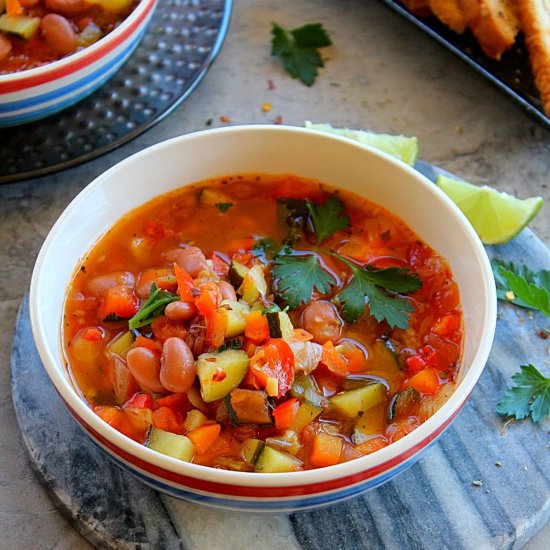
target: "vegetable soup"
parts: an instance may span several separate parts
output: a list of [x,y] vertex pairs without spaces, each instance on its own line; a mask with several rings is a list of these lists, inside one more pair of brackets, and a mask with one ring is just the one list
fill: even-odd
[[459,367],[464,332],[458,288],[446,261],[420,239],[396,216],[355,194],[298,177],[256,174],[229,177],[195,184],[157,198],[124,216],[94,245],[75,272],[64,306],[64,346],[70,373],[83,398],[103,420],[127,436],[155,450],[178,459],[212,467],[249,472],[289,472],[333,465],[375,452],[408,434],[433,414],[453,392]]
[[0,0],[0,75],[13,73],[41,66],[78,51],[94,43],[117,27],[135,8],[140,0]]

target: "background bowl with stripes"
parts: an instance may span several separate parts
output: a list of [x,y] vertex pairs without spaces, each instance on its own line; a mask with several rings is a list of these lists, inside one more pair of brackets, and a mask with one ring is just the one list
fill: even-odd
[[[453,203],[423,175],[390,156],[347,139],[301,128],[257,125],[229,127],[190,134],[169,140],[144,150],[117,164],[87,186],[64,211],[46,238],[34,268],[30,292],[30,315],[35,343],[47,373],[68,410],[92,441],[117,464],[150,486],[175,497],[220,509],[259,513],[278,513],[322,507],[356,496],[389,480],[413,464],[452,422],[466,402],[484,367],[492,345],[496,320],[496,296],[491,267],[484,248],[467,220]],[[368,456],[326,468],[292,473],[262,474],[220,470],[180,461],[158,453],[128,438],[102,421],[82,399],[67,370],[60,344],[60,336],[65,292],[78,261],[110,226],[123,215],[160,194],[207,179],[245,173],[294,174],[353,191],[388,209],[401,218],[426,242],[448,260],[459,288],[464,312],[465,338],[459,385],[447,402],[421,426],[400,440]]]
[[0,127],[13,126],[43,118],[60,111],[76,103],[90,94],[111,78],[124,63],[139,44],[151,19],[157,0],[141,0],[132,13],[116,28],[97,42],[74,54],[37,68],[0,76]]

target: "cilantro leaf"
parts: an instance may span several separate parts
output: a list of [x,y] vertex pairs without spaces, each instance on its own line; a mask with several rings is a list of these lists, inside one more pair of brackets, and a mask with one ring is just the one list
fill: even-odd
[[273,22],[271,34],[272,54],[281,58],[285,70],[294,78],[298,79],[307,86],[312,86],[318,74],[318,68],[325,66],[317,48],[327,47],[332,43],[327,33],[321,24],[308,24],[296,29],[289,30]]
[[497,290],[497,295],[499,299],[508,301],[518,306],[530,309],[538,310],[550,317],[550,271],[546,270],[541,270],[535,273],[524,264],[517,266],[512,262],[507,263],[496,259],[491,262]]
[[219,353],[223,351],[230,350],[236,350],[241,349],[242,345],[242,341],[238,338],[234,338],[234,339],[227,340],[221,345],[217,348],[216,352]]
[[317,235],[317,246],[330,235],[338,231],[347,227],[349,222],[349,218],[344,212],[344,205],[340,199],[334,195],[330,195],[328,199],[321,205],[315,205],[308,200],[307,207],[310,213],[315,231]]
[[292,309],[297,309],[302,303],[307,304],[311,299],[312,293],[315,287],[322,294],[328,293],[332,285],[336,282],[331,274],[323,269],[316,254],[308,254],[304,255],[280,255],[275,257],[272,272],[277,292],[285,304]]
[[550,416],[550,379],[542,375],[534,365],[530,364],[521,366],[521,371],[512,376],[512,379],[516,385],[504,391],[497,405],[496,409],[499,414],[515,417],[518,420],[525,418],[530,415],[534,422],[539,422]]
[[167,304],[180,299],[177,295],[165,290],[159,289],[155,283],[152,283],[149,298],[142,305],[135,315],[129,320],[129,329],[132,330],[148,325],[156,318],[164,314],[164,310]]
[[229,202],[225,202],[221,203],[215,203],[215,205],[222,213],[226,213],[233,205],[233,203]]
[[403,293],[415,291],[422,287],[421,281],[417,275],[404,268],[385,268],[379,269],[368,267],[360,268],[337,254],[338,258],[351,267],[353,277],[349,285],[337,295],[343,304],[342,315],[347,322],[354,323],[363,313],[366,299],[368,299],[370,313],[379,322],[384,320],[392,327],[406,329],[410,318],[408,314],[415,310],[410,302],[401,296],[389,294],[387,291]]

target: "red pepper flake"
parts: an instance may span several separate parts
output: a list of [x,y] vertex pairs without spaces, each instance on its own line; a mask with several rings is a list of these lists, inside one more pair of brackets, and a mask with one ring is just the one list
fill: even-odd
[[268,88],[269,90],[273,90],[277,88],[276,87],[274,83],[271,79],[268,79],[267,84],[268,84]]
[[548,339],[549,334],[547,330],[540,330],[536,333],[539,338],[544,340]]
[[282,116],[279,115],[275,117],[274,123],[277,124],[281,124],[283,123],[283,119]]
[[229,116],[227,115],[221,115],[220,118],[220,122],[225,123],[229,123],[231,120]]
[[212,381],[217,382],[219,382],[225,379],[227,375],[227,372],[220,367],[219,366],[216,368],[216,372],[212,377]]
[[209,357],[205,359],[207,360],[205,361],[210,362],[217,362],[217,359],[214,357]]

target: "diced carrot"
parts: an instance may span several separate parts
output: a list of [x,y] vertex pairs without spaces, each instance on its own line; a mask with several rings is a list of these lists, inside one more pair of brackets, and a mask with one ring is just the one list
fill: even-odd
[[387,438],[383,436],[376,436],[356,446],[356,450],[362,455],[370,454],[387,446],[388,442]]
[[440,336],[447,337],[451,336],[453,332],[459,328],[460,324],[460,316],[456,314],[448,314],[450,315],[445,315],[437,319],[435,323],[432,325],[431,332]]
[[195,290],[195,284],[193,278],[182,268],[176,263],[174,263],[174,272],[176,277],[178,293],[182,300],[183,301],[193,301],[194,297],[193,290]]
[[178,283],[173,270],[165,268],[161,268],[157,269],[147,269],[140,274],[137,284],[138,288],[150,283],[155,282],[156,286],[161,289],[171,291],[176,290]]
[[246,352],[249,357],[251,357],[255,354],[257,346],[257,344],[252,340],[246,337],[243,341],[242,345],[242,349]]
[[342,354],[347,361],[347,366],[349,373],[354,374],[364,372],[366,368],[367,364],[365,354],[362,349],[358,346],[350,342],[345,342],[343,346]]
[[129,407],[134,408],[145,408],[152,409],[154,404],[152,397],[148,394],[137,392],[124,404],[124,409]]
[[153,412],[153,417],[152,422],[155,427],[162,430],[177,434],[184,434],[184,421],[182,416],[178,411],[166,406],[161,406]]
[[216,348],[223,344],[224,341],[227,318],[221,311],[213,311],[212,313],[205,317],[206,325],[206,333],[205,340],[207,345],[211,347]]
[[98,311],[99,318],[103,320],[111,315],[122,318],[130,318],[139,310],[139,300],[130,287],[119,285],[110,288],[106,291]]
[[288,429],[292,424],[300,406],[300,401],[296,398],[290,398],[279,405],[273,410],[272,414],[275,420],[275,425],[277,429]]
[[405,364],[408,370],[412,372],[418,372],[422,370],[427,367],[426,361],[420,355],[416,354],[411,356],[410,356],[405,360]]
[[343,356],[338,353],[333,344],[330,340],[323,344],[322,357],[322,362],[330,371],[339,376],[346,377],[349,373],[349,369],[347,361]]
[[209,424],[205,424],[193,430],[189,431],[186,435],[194,443],[196,454],[203,454],[211,448],[217,440],[221,430],[220,424],[214,423]]
[[437,372],[436,368],[429,367],[417,373],[408,380],[408,385],[416,389],[419,393],[432,394],[436,392],[440,385],[440,381]]
[[310,454],[310,460],[311,464],[318,467],[322,467],[334,465],[339,462],[343,446],[343,440],[341,437],[323,432],[319,432],[314,438]]
[[84,333],[83,334],[83,338],[88,341],[94,341],[92,342],[100,341],[103,337],[103,333],[101,329],[97,327],[89,327],[91,328],[86,329]]
[[201,315],[207,317],[218,310],[219,304],[221,300],[221,295],[219,287],[216,283],[206,283],[199,286],[200,294],[196,299],[195,304]]
[[23,13],[23,9],[21,5],[19,0],[6,0],[6,11],[7,15],[19,15]]
[[258,343],[269,338],[269,328],[266,314],[264,316],[261,311],[252,311],[248,317],[245,328],[245,336],[256,343]]
[[157,342],[150,338],[142,336],[137,336],[135,340],[135,345],[138,347],[144,347],[152,351],[157,354],[160,354],[159,346],[158,346]]
[[295,328],[293,332],[293,340],[301,341],[306,342],[304,341],[309,341],[313,339],[313,335],[309,332],[302,328]]

